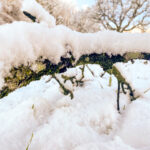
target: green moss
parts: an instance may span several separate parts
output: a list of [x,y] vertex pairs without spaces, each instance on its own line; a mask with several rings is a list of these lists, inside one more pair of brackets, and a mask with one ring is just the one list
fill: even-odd
[[46,65],[41,62],[36,62],[35,66],[36,64],[36,68],[35,72],[37,73],[41,71],[46,69]]
[[85,58],[85,62],[87,62],[87,64],[90,60],[90,58],[88,56]]
[[11,92],[13,91],[8,88],[10,87],[4,86],[0,92],[0,98],[2,98],[6,96]]
[[72,77],[63,75],[61,76],[64,80],[64,83],[66,83],[66,81],[70,80],[72,84],[74,84],[75,76],[70,76]]
[[109,79],[109,83],[108,86],[111,87],[112,83],[112,77],[110,75]]
[[121,74],[118,69],[114,66],[112,68],[112,74],[115,75],[115,76],[118,80],[119,82],[126,83],[126,80],[125,79]]
[[[31,69],[33,67],[26,65],[28,66],[21,65],[16,68],[17,67],[12,67],[8,76],[5,77],[5,85],[0,92],[0,98],[1,98],[7,95],[11,92],[20,87],[28,85],[31,81],[38,80],[44,75],[53,75],[57,73],[61,73],[66,71],[67,68],[76,67],[74,66],[89,64],[97,64],[101,65],[104,70],[111,74],[114,74],[118,80],[119,81],[123,83],[125,82],[126,83],[125,79],[121,74],[118,69],[114,66],[112,65],[118,62],[126,62],[131,59],[135,59],[140,58],[138,59],[143,59],[143,58],[148,60],[150,59],[150,55],[149,54],[133,53],[128,53],[123,56],[118,55],[116,56],[110,56],[106,54],[95,54],[85,55],[81,56],[79,60],[75,64],[75,59],[71,53],[69,53],[71,57],[67,58],[61,58],[61,60],[58,64],[54,64],[49,61],[48,59],[43,59],[41,56],[36,62],[36,71],[35,71]],[[84,85],[82,79],[77,81],[78,80],[74,81],[74,77],[70,78],[68,78],[64,76],[65,81],[69,80],[73,82],[75,82],[80,85]],[[64,94],[68,94],[69,93],[72,97],[72,95],[71,91],[67,90],[64,89]],[[84,72],[81,68],[82,73],[82,77],[84,77]],[[109,84],[110,86],[111,84],[111,78]]]
[[124,57],[126,60],[127,61],[134,59],[143,59],[144,57],[144,55],[142,53],[138,52],[129,52],[125,54]]
[[109,69],[112,69],[112,65],[117,62],[123,62],[126,60],[123,58],[124,57],[119,55],[115,56],[110,56],[106,54],[97,54],[93,53],[95,54],[85,55],[84,55],[81,57],[80,58],[77,63],[76,65],[90,64],[97,64],[101,65],[104,70],[105,71]]
[[73,97],[73,92],[65,87],[54,74],[53,77],[59,84],[62,90],[64,95],[70,95],[71,99],[73,99],[74,95]]

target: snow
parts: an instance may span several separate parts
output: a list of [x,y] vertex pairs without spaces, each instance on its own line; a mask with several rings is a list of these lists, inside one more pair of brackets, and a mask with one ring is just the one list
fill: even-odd
[[61,56],[67,55],[70,50],[77,60],[81,55],[85,54],[98,53],[98,54],[105,53],[112,55],[120,54],[122,55],[127,52],[143,52],[150,53],[150,34],[146,33],[141,34],[119,33],[111,31],[100,32],[94,33],[82,33],[76,32],[62,25],[51,28],[42,25],[37,23],[30,23],[19,21],[21,22],[15,22],[11,24],[1,25],[0,28],[0,68],[1,70],[0,85],[2,88],[3,78],[9,71],[12,66],[17,66],[21,64],[34,63],[41,55],[43,58],[47,58],[52,62],[57,64],[60,60]]
[[149,143],[150,135],[150,127],[149,129],[150,123],[150,112],[149,114],[150,106],[150,100],[148,99],[139,99],[135,101],[130,105],[129,105],[126,111],[123,115],[121,120],[122,122],[120,130],[118,133],[118,135],[122,138],[125,143],[127,143],[136,148],[142,149],[144,146],[146,150],[150,149],[150,141]]
[[[150,108],[149,91],[144,96],[131,103],[128,96],[121,93],[121,114],[118,113],[116,107],[116,98],[117,82],[116,78],[112,75],[112,85],[108,86],[110,75],[106,73],[103,77],[99,77],[103,72],[102,68],[97,65],[88,65],[90,71],[86,66],[85,71],[84,85],[81,87],[76,87],[74,90],[74,98],[72,101],[69,96],[64,96],[60,91],[58,83],[53,79],[47,82],[50,78],[50,76],[44,76],[41,80],[32,82],[27,86],[16,90],[0,101],[0,122],[1,126],[0,131],[0,149],[9,150],[16,150],[25,149],[29,143],[29,150],[47,150],[51,149],[56,150],[101,150],[99,149],[108,150],[150,150],[150,141],[149,143],[150,135],[150,114],[149,112]],[[149,69],[149,65],[142,62],[138,60],[133,64],[128,63],[126,64],[121,63],[122,68],[126,68],[129,78],[131,74],[133,76],[132,83],[139,87],[138,83],[133,83],[138,80],[145,81],[142,79],[148,75],[142,73],[148,69]],[[64,74],[70,76],[72,76],[80,74],[79,69],[79,67],[67,70]],[[140,66],[141,71],[137,75],[137,70],[131,69],[131,65],[133,69]],[[33,135],[30,145],[29,142],[33,133]],[[147,84],[149,84],[149,80],[147,77]],[[138,78],[138,76],[143,76],[143,78]],[[90,72],[93,71],[94,75]]]
[[[135,91],[137,97],[136,101],[131,102],[128,94],[120,93],[120,112],[119,114],[116,107],[117,89],[117,79],[112,75],[106,73],[101,77],[104,72],[102,68],[98,65],[85,65],[84,76],[83,80],[85,84],[78,86],[68,81],[65,84],[62,75],[74,77],[78,80],[82,78],[81,66],[69,69],[64,73],[55,75],[65,87],[73,92],[74,97],[72,101],[69,96],[64,96],[60,87],[56,80],[51,78],[51,76],[44,76],[41,80],[32,82],[28,86],[18,89],[7,96],[0,100],[0,149],[7,150],[17,150],[26,149],[28,145],[30,150],[119,150],[150,150],[150,112],[149,114],[150,106],[150,61],[137,60],[133,62],[124,63],[116,63],[115,65],[130,84]],[[21,21],[10,24],[0,25],[0,89],[4,84],[3,78],[8,74],[11,67],[29,63],[35,69],[34,62],[41,56],[48,59],[52,62],[57,64],[62,56],[65,57],[71,51],[77,62],[78,58],[85,54],[98,53],[96,54],[106,53],[110,55],[124,54],[128,52],[141,52],[150,53],[150,34],[146,33],[139,34],[121,33],[110,31],[102,31],[95,33],[80,33],[72,30],[62,25],[56,26],[54,18],[40,5],[34,0],[24,0],[22,4],[22,11],[26,11],[37,18],[37,23],[29,23]],[[112,82],[109,86],[109,78],[112,78]]]
[[35,21],[43,25],[50,27],[54,27],[56,23],[56,22],[55,18],[51,15],[50,15],[48,11],[47,11],[38,3],[34,0],[23,0],[22,5],[22,6],[21,10],[24,11],[25,11],[36,17],[37,20]]
[[[145,60],[136,60],[136,63],[131,64],[133,63],[130,61],[127,63],[116,63],[115,65],[119,70],[128,83],[132,86],[133,90],[134,88],[136,92],[136,96],[140,97],[147,96],[145,95],[150,89],[150,79],[149,81],[150,73],[150,62]],[[127,72],[130,72],[130,74],[127,74]],[[144,75],[143,77],[143,73],[145,73]],[[135,71],[136,73],[136,74],[134,73]]]

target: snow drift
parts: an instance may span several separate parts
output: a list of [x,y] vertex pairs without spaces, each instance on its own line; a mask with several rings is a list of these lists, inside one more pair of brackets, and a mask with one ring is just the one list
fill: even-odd
[[[104,72],[98,65],[88,65],[94,73],[94,77],[88,69],[85,69],[85,76],[84,81],[85,83],[83,87],[76,87],[74,91],[74,100],[70,100],[70,97],[62,95],[59,89],[59,85],[53,78],[50,82],[46,82],[49,78],[48,76],[41,79],[42,80],[32,82],[27,86],[19,89],[0,100],[0,126],[1,124],[0,133],[0,149],[7,150],[16,150],[25,149],[29,143],[29,150],[47,150],[51,149],[56,150],[120,150],[149,150],[150,148],[149,138],[150,128],[149,129],[150,121],[150,114],[149,116],[150,102],[149,98],[150,94],[149,91],[130,105],[129,102],[128,96],[121,94],[121,115],[119,115],[116,109],[116,96],[117,82],[116,78],[112,76],[112,87],[108,86],[108,83],[110,75],[106,74],[101,78],[98,77]],[[143,63],[144,61],[137,62],[131,67],[137,68],[140,62],[143,67],[143,71],[150,66],[150,63],[146,64]],[[134,71],[130,70],[130,63],[123,66],[127,71],[129,68],[128,75],[136,75],[135,69]],[[144,78],[137,78],[140,76],[136,76],[132,81],[140,80],[141,84],[145,82]],[[70,68],[66,73],[66,74],[70,72]],[[31,143],[30,140],[32,135],[33,135]],[[135,86],[139,86],[137,83]]]

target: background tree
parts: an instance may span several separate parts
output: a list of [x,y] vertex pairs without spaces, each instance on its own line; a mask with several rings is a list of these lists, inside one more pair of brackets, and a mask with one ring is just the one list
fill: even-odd
[[118,32],[130,31],[136,28],[139,28],[144,31],[146,27],[150,24],[150,0],[97,0],[96,4],[92,7],[92,13],[91,17],[96,23],[100,23],[101,29],[104,29],[115,30]]
[[35,0],[39,3],[53,16],[54,16],[56,20],[56,24],[65,24],[63,25],[69,26],[71,19],[75,12],[75,8],[74,6],[75,4],[68,3],[63,1],[64,0]]
[[72,18],[73,19],[69,22],[71,22],[69,26],[71,28],[74,30],[78,31],[79,32],[85,33],[90,32],[92,33],[93,32],[99,31],[100,29],[99,24],[94,22],[91,18],[90,16],[91,14],[91,9],[89,6],[89,8],[78,10],[80,11],[76,12]]
[[[39,3],[52,15],[56,18],[56,24],[63,24],[74,30],[81,32],[95,32],[100,30],[98,23],[93,22],[93,21],[90,16],[91,12],[91,8],[81,9],[77,9],[76,5],[75,3],[71,4],[69,1],[69,3],[65,2],[62,0],[35,0]],[[74,2],[73,0],[72,2]]]
[[[89,17],[91,13],[91,8],[81,9],[77,9],[77,8],[75,3],[70,3],[69,0],[68,1],[58,0],[35,0],[45,8],[51,15],[55,17],[56,21],[56,25],[61,24],[65,25],[74,30],[81,32],[92,32],[99,31],[100,28],[99,27],[98,23],[93,22],[93,20]],[[11,23],[14,21],[23,21],[32,22],[29,18],[24,15],[21,9],[23,1],[24,0],[0,0],[0,24]],[[30,15],[30,12],[26,12],[29,13]],[[74,2],[73,0],[71,1]],[[37,16],[32,16],[35,17]]]
[[21,1],[19,0],[0,0],[0,6],[1,4],[0,13],[0,25],[3,24],[8,23],[12,23],[14,21],[25,21],[30,22],[30,19],[25,16],[20,9],[21,7]]
[[[67,26],[69,26],[71,20],[72,20],[75,9],[74,4],[69,3],[65,2],[62,0],[35,0],[39,3],[53,16],[56,18],[56,24],[63,24]],[[31,20],[23,14],[22,9],[21,11],[22,3],[25,1],[23,0],[0,0],[0,24],[11,23],[14,21],[24,21],[31,22]]]

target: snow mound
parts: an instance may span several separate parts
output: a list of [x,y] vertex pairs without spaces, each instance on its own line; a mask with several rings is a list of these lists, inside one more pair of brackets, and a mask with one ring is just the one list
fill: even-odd
[[[102,147],[106,147],[106,144],[103,145],[103,141],[105,141],[105,136],[103,137],[99,136],[105,134],[108,139],[107,134],[113,133],[111,132],[116,129],[116,124],[117,124],[119,115],[115,107],[115,91],[108,87],[107,90],[102,89],[100,85],[96,83],[98,82],[91,78],[91,81],[87,81],[84,87],[80,87],[75,90],[74,95],[74,99],[70,101],[70,97],[67,97],[61,94],[59,90],[59,86],[55,80],[50,80],[52,81],[48,83],[44,82],[49,78],[47,76],[39,81],[33,82],[26,87],[19,89],[12,93],[8,96],[3,99],[0,104],[0,122],[1,126],[0,133],[3,137],[0,141],[0,147],[6,150],[11,147],[11,150],[16,150],[25,149],[33,132],[33,138],[29,149],[44,150],[52,149],[57,150],[63,149],[65,150],[80,149],[81,145],[86,150],[85,144],[93,144],[97,143],[96,148]],[[100,140],[102,144],[98,144]]]
[[150,115],[149,111],[150,109],[150,99],[139,99],[134,102],[128,107],[126,111],[123,115],[121,127],[120,132],[119,130],[118,135],[122,138],[124,142],[136,148],[142,149],[144,146],[146,150],[149,150],[150,148],[150,144],[149,140],[150,138]]
[[[123,108],[124,101],[128,101],[128,95],[121,96],[122,115],[118,114],[116,107],[116,95],[117,83],[116,79],[112,76],[112,85],[108,87],[109,77],[111,76],[106,73],[101,79],[99,76],[104,71],[97,65],[88,65],[95,74],[93,77],[90,71],[86,70],[85,80],[84,78],[85,83],[83,87],[77,87],[74,91],[74,98],[72,101],[69,96],[64,96],[60,91],[58,83],[53,79],[49,82],[47,82],[51,76],[44,76],[41,80],[32,82],[27,86],[16,90],[0,101],[0,122],[1,126],[0,131],[0,149],[9,150],[16,150],[25,149],[29,143],[29,150],[47,150],[51,149],[56,150],[98,150],[102,149],[107,150],[150,150],[150,145],[149,141],[150,135],[150,117],[149,113],[150,105],[150,100],[146,98],[140,98],[130,104],[128,103],[124,109]],[[70,69],[66,73],[66,75],[74,75],[75,70]],[[134,72],[130,70],[129,74]],[[32,136],[31,143],[29,142]],[[144,65],[142,62],[141,60],[141,64]]]

